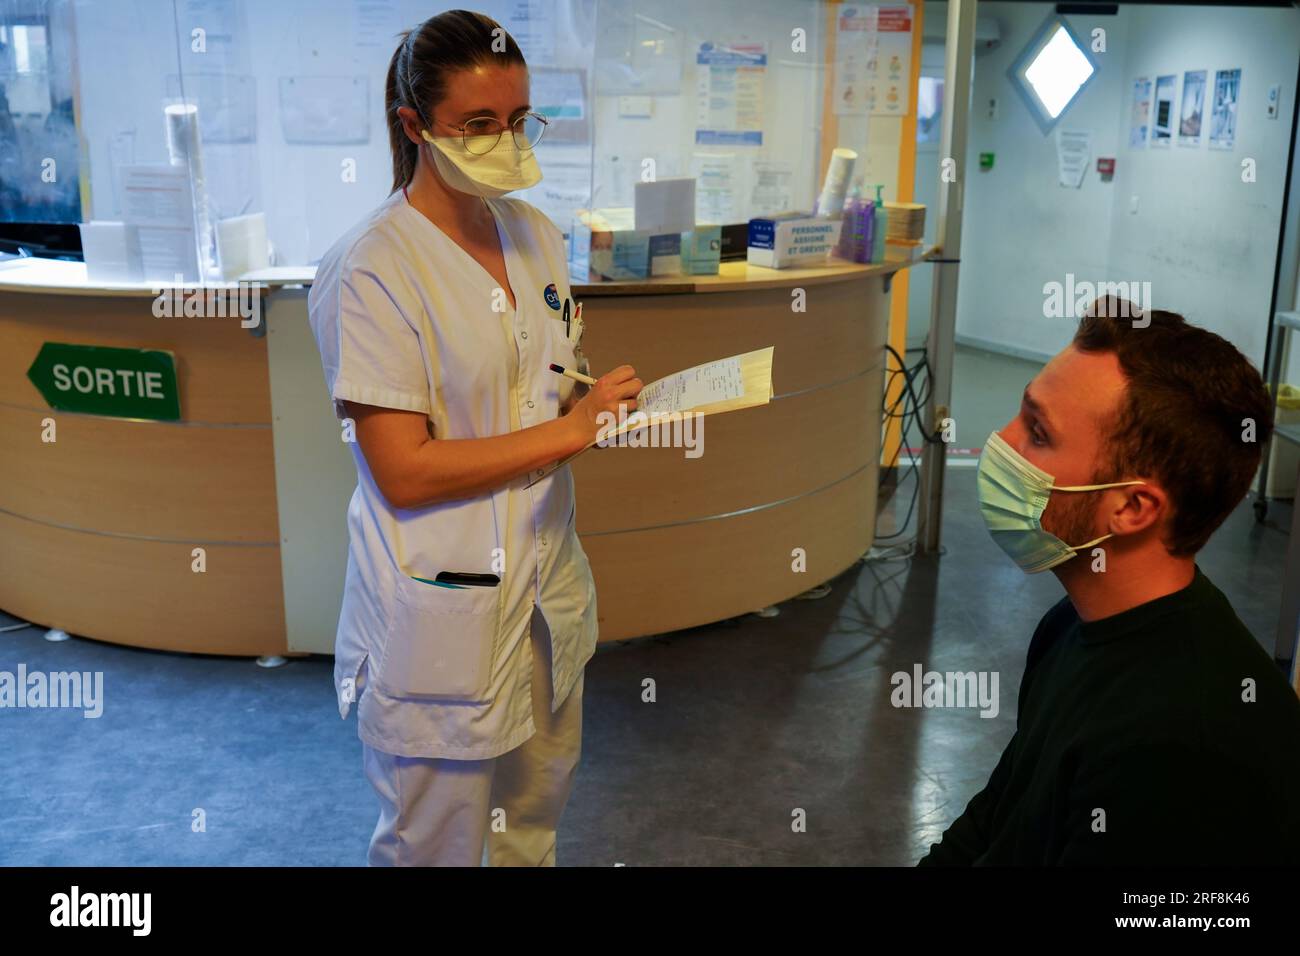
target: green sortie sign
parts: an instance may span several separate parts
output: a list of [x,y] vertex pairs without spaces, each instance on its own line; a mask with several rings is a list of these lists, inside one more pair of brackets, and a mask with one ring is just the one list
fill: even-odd
[[129,349],[46,342],[26,374],[52,408],[59,410],[114,417],[171,421],[180,420],[180,407],[174,357],[171,352],[159,350]]

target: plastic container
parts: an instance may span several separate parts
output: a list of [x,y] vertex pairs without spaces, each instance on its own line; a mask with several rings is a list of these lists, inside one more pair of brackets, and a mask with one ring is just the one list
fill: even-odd
[[855,182],[844,204],[840,237],[835,254],[842,259],[857,262],[866,262],[870,251],[870,234],[873,212],[873,202],[863,197],[863,186],[860,177]]
[[875,263],[884,262],[886,250],[885,246],[888,226],[888,213],[882,195],[883,185],[877,185],[874,212],[873,231],[871,239],[871,254],[868,261]]
[[[1300,447],[1293,442],[1275,438],[1270,459],[1266,489],[1266,497],[1286,499],[1296,497],[1297,469],[1300,465]],[[1287,384],[1279,384],[1275,411],[1275,423],[1290,425],[1300,424],[1300,388]]]

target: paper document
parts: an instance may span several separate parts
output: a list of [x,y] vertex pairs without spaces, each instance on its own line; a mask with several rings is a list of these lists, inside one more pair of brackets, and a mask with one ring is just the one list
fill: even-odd
[[694,414],[708,415],[765,404],[774,396],[771,375],[774,346],[761,349],[701,364],[661,378],[644,386],[637,396],[637,408],[622,425],[607,430],[585,448],[550,467],[529,485],[572,460],[602,440],[611,441],[617,436],[657,425],[667,416]]
[[142,272],[145,281],[174,282],[178,273],[186,283],[200,281],[194,202],[189,167],[181,165],[141,165],[120,167],[124,224],[137,227]]
[[738,356],[701,365],[660,379],[644,387],[638,396],[638,409],[650,415],[671,412],[684,412],[697,406],[738,398],[744,396],[744,382]]
[[1080,187],[1084,179],[1090,159],[1090,131],[1058,129],[1056,133],[1058,164],[1058,182],[1062,187],[1076,188]]

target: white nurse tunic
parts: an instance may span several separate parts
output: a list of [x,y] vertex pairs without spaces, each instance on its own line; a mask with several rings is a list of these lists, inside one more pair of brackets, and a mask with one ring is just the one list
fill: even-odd
[[[359,480],[348,509],[350,549],[336,643],[335,682],[343,718],[357,701],[359,738],[378,750],[408,757],[487,759],[511,750],[534,734],[531,694],[548,690],[530,687],[531,652],[527,629],[536,602],[552,634],[553,711],[562,704],[593,654],[597,639],[597,604],[590,567],[576,533],[574,487],[568,466],[537,471],[477,497],[411,509],[394,508],[383,498],[355,441],[351,448]],[[570,293],[563,235],[541,212],[517,198],[487,200],[499,231],[515,309],[486,270],[396,191],[322,257],[309,297],[309,315],[338,417],[346,416],[341,400],[426,413],[435,439],[485,438],[555,419],[574,383],[548,369],[549,362],[575,366],[574,344],[566,334],[560,308]],[[498,573],[500,586],[448,588],[421,583],[442,571]]]

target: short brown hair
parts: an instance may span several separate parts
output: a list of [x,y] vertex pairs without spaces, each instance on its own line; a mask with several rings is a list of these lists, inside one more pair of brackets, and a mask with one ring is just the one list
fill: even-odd
[[[1186,556],[1197,553],[1248,491],[1272,428],[1272,403],[1258,371],[1234,345],[1213,332],[1188,324],[1180,314],[1155,310],[1141,311],[1122,299],[1106,298],[1095,301],[1075,332],[1073,345],[1084,352],[1114,352],[1127,379],[1125,394],[1109,427],[1109,455],[1099,462],[1098,484],[1146,474],[1156,478],[1172,499],[1172,512],[1164,542],[1171,555]],[[1254,423],[1254,442],[1242,439],[1248,420]]]

